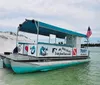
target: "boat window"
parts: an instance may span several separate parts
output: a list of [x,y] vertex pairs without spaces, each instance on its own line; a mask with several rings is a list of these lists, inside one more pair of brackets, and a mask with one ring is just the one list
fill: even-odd
[[47,36],[39,35],[38,39],[38,43],[39,42],[49,43],[49,37]]
[[50,34],[49,37],[50,39],[50,43],[56,44],[56,35]]
[[36,43],[36,35],[34,34],[23,32],[19,32],[18,35],[18,42],[27,43]]
[[57,44],[65,44],[65,40],[60,38],[57,38]]
[[82,48],[87,47],[87,44],[88,42],[86,38],[82,38],[81,42],[81,46]]

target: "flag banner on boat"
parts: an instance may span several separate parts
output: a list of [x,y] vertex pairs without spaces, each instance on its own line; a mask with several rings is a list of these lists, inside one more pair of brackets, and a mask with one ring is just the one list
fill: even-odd
[[19,44],[18,47],[18,53],[27,55],[36,56],[36,45],[31,45],[23,44]]
[[77,54],[77,48],[73,48],[72,53],[73,56],[76,56]]
[[[46,57],[44,56],[49,57],[54,57],[65,56],[69,56],[67,57],[72,56],[70,57],[74,56],[87,55],[88,53],[87,49],[81,48],[82,49],[78,48],[80,49],[77,48],[73,48],[73,49],[70,47],[61,46],[49,45],[39,44],[38,47],[38,57]],[[33,56],[36,56],[36,54],[37,48],[36,50],[36,45],[28,45],[26,44],[22,45],[24,44],[19,44],[19,53],[22,54]]]
[[47,57],[51,56],[53,57],[60,56],[72,56],[72,48],[68,47],[61,46],[47,45],[42,45],[42,44],[38,46],[38,56],[40,57],[45,56],[49,56]]
[[[42,44],[44,45],[41,44],[39,45],[38,46],[38,57],[42,57],[45,56],[50,57],[63,56],[72,56],[72,48],[68,47],[61,46],[47,45]],[[36,45],[19,45],[20,50],[19,53],[22,54],[28,54],[26,55],[36,56],[36,50],[37,52]]]
[[24,52],[23,48],[24,49],[23,47],[25,46],[22,44],[18,44],[18,53],[23,54]]
[[29,50],[28,55],[35,56],[36,56],[36,45],[29,45]]
[[80,50],[80,54],[83,55],[88,55],[88,50],[85,48],[81,48]]

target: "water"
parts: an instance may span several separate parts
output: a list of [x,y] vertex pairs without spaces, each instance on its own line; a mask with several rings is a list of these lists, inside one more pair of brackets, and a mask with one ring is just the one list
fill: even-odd
[[79,65],[66,68],[56,70],[45,72],[37,72],[33,73],[21,74],[16,74],[12,72],[14,71],[7,69],[0,69],[0,85],[100,85],[100,47],[98,48],[90,48],[91,54],[90,52],[91,62]]

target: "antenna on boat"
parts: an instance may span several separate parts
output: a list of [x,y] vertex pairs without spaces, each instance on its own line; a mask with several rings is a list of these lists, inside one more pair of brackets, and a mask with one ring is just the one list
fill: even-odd
[[19,27],[20,27],[23,25],[19,24],[19,26],[17,29],[16,41],[16,48],[17,46],[18,37]]
[[[19,28],[18,26],[16,37],[16,46],[13,50],[13,53],[18,53],[18,45],[17,47],[18,35]],[[21,25],[22,24],[18,25],[21,26]]]
[[89,46],[89,38],[87,38],[87,49]]

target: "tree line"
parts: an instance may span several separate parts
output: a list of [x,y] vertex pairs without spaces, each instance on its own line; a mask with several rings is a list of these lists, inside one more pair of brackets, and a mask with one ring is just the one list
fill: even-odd
[[100,47],[100,43],[91,43],[87,44],[81,44],[82,47],[87,47],[85,46],[92,47]]

